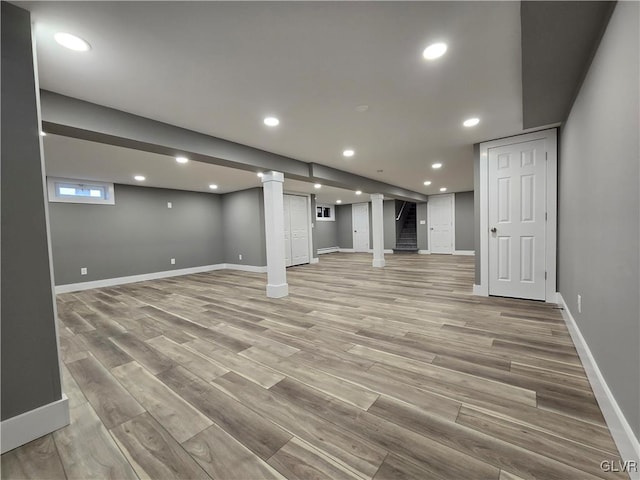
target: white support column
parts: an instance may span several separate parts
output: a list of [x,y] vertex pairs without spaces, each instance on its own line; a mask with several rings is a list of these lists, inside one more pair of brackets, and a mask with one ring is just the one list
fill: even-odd
[[385,267],[384,250],[384,238],[383,215],[383,194],[371,194],[372,208],[372,221],[373,253],[373,267]]
[[262,178],[264,197],[266,247],[267,263],[267,297],[274,298],[280,298],[288,295],[288,286],[286,276],[284,241],[284,222],[283,189],[284,175],[280,172],[272,171],[264,174]]

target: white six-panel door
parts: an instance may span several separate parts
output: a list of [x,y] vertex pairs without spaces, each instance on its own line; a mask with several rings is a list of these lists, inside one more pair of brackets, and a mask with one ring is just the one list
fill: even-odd
[[310,262],[309,239],[309,210],[307,197],[295,195],[283,195],[284,219],[284,236],[285,262],[286,266],[291,266],[308,263]]
[[284,224],[284,236],[285,264],[287,267],[292,265],[291,244],[291,236],[290,213],[290,196],[284,194],[283,198]]
[[545,182],[546,178],[545,139],[513,144],[489,149],[488,161],[489,205],[489,295],[545,300]]
[[290,210],[291,248],[292,265],[310,263],[309,240],[309,233],[308,229],[309,221],[309,208],[307,202],[307,197],[297,196],[290,196]]
[[454,248],[454,194],[437,195],[429,196],[428,201],[429,235],[429,245],[430,253],[435,254],[453,254]]
[[353,248],[355,252],[367,252],[369,249],[369,214],[368,203],[352,204],[353,243]]

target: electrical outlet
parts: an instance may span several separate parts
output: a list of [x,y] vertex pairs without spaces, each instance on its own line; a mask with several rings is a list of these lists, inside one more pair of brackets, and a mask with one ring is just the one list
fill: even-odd
[[86,267],[82,267],[81,270],[81,275],[87,275],[88,271]]
[[242,254],[239,254],[238,256],[239,260],[242,260]]
[[577,296],[577,303],[578,313],[581,313],[582,311],[582,297],[579,293]]
[[420,220],[420,225],[424,225],[426,224],[426,220]]
[[171,209],[172,207],[172,202],[167,202],[167,208]]
[[176,260],[175,258],[171,258],[170,261],[170,262],[173,266],[174,264],[175,266]]

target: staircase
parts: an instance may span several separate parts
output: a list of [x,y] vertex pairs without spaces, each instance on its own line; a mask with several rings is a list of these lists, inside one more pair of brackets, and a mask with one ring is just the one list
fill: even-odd
[[396,239],[396,248],[394,249],[394,253],[415,253],[418,251],[417,244],[416,221],[416,203],[407,203],[406,208],[408,209],[405,217]]

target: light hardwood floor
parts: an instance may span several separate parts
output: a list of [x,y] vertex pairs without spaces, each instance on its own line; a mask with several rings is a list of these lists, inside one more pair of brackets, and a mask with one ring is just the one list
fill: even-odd
[[289,268],[290,297],[275,300],[264,297],[265,276],[229,270],[58,295],[64,390],[70,399],[72,425],[2,456],[2,478],[79,479],[97,478],[326,479],[559,479],[626,478],[623,474],[602,472],[599,462],[619,458],[558,309],[549,303],[472,296],[473,257],[389,255],[386,269],[372,269],[370,254],[335,254],[323,255],[319,264]]

